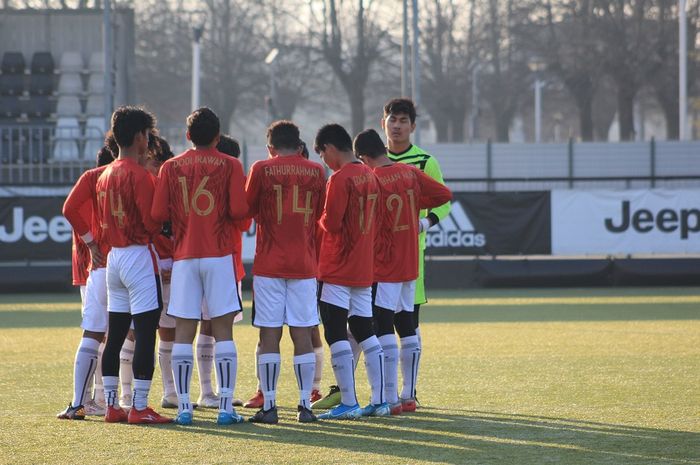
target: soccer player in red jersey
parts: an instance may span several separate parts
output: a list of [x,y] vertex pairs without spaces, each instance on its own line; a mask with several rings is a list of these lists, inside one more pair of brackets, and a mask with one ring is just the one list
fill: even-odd
[[99,176],[115,158],[106,145],[99,152],[97,158],[97,168],[86,171],[78,180],[67,197],[63,207],[63,214],[73,227],[73,285],[81,285],[81,298],[83,307],[81,327],[84,331],[74,360],[73,391],[73,399],[66,409],[56,416],[60,419],[84,419],[85,415],[98,414],[104,415],[104,407],[88,397],[91,391],[92,380],[100,360],[99,350],[106,331],[108,321],[105,278],[105,259],[107,251],[99,239],[101,232],[96,214],[94,215],[96,200],[96,183]]
[[399,350],[394,330],[394,325],[401,339],[401,350],[400,354],[403,379],[402,400],[413,398],[420,359],[420,350],[413,321],[415,285],[418,274],[418,244],[416,238],[419,232],[419,213],[421,209],[438,207],[451,200],[452,196],[448,188],[413,166],[391,161],[381,138],[376,131],[370,129],[359,133],[354,142],[355,154],[367,165],[373,169],[380,185],[384,204],[383,215],[377,219],[379,232],[375,246],[373,308],[375,325],[385,358],[385,392],[393,414],[401,414],[401,404],[397,391]]
[[[155,125],[155,116],[140,108],[124,106],[113,112],[111,128],[119,148],[119,156],[100,176],[97,182],[97,208],[105,241],[110,247],[107,263],[107,285],[109,320],[109,331],[103,357],[103,378],[107,408],[105,420],[111,422],[127,421],[138,424],[171,422],[170,419],[160,416],[147,405],[154,367],[154,355],[156,332],[162,306],[156,256],[150,245],[152,236],[161,232],[162,224],[153,220],[150,213],[154,190],[154,177],[140,164],[145,161],[150,134]],[[133,318],[135,341],[133,363],[134,386],[133,406],[127,414],[117,403],[119,353]]]
[[[173,243],[169,223],[160,234],[156,234],[152,239],[158,255],[158,265],[160,273],[163,305],[158,326],[159,341],[158,346],[158,357],[163,387],[163,396],[161,400],[161,408],[177,408],[177,395],[172,371],[171,356],[175,335],[175,319],[167,314],[167,308],[170,298],[170,287],[172,264]],[[164,162],[171,159],[174,155],[167,140],[155,134],[152,138],[153,143],[145,163],[145,167],[154,177],[158,176],[159,170]]]
[[232,403],[237,365],[237,351],[232,335],[233,315],[242,308],[237,291],[234,264],[230,249],[231,222],[245,218],[248,209],[244,188],[245,180],[240,162],[217,151],[216,146],[219,140],[220,125],[218,117],[208,108],[200,108],[187,117],[187,136],[194,147],[162,165],[152,211],[153,217],[159,221],[171,221],[175,247],[173,257],[172,284],[168,315],[176,317],[176,332],[172,355],[173,368],[178,396],[177,424],[188,425],[192,423],[192,405],[190,401],[189,390],[194,361],[192,344],[202,312],[202,300],[206,301],[215,340],[215,361],[217,366],[220,398],[218,424],[225,425],[242,422],[243,418],[234,411]]
[[[324,334],[331,351],[332,366],[341,394],[341,404],[318,417],[322,419],[344,419],[361,417],[364,411],[376,415],[389,415],[390,409],[384,398],[383,385],[383,353],[372,327],[371,287],[374,277],[373,268],[377,213],[381,208],[380,190],[375,176],[371,169],[357,160],[352,151],[352,140],[344,128],[336,124],[330,124],[321,128],[316,135],[315,150],[330,169],[334,171],[327,183],[324,211],[319,223],[323,231],[319,262],[320,299],[319,306],[324,328]],[[354,386],[354,359],[347,335],[348,324],[353,335],[360,345],[365,355],[365,364],[372,391],[371,402],[364,410],[358,405]]]
[[[196,344],[196,357],[200,386],[200,394],[196,404],[198,408],[219,408],[219,397],[214,391],[212,385],[212,368],[214,360],[214,350],[215,340],[212,334],[211,321],[208,315],[208,308],[203,301],[202,318]],[[245,271],[242,261],[242,234],[250,228],[252,220],[246,219],[233,222],[230,236],[231,242],[231,251],[235,264],[238,293],[241,297],[241,282],[245,275]],[[221,134],[216,149],[222,153],[238,159],[240,155],[240,145],[236,140],[227,135]],[[238,311],[234,318],[234,323],[242,320],[242,311]],[[243,405],[242,400],[234,398],[233,407]]]
[[302,147],[297,126],[289,121],[276,121],[267,130],[267,146],[270,157],[253,165],[247,181],[246,192],[250,215],[255,218],[257,225],[256,252],[253,266],[255,307],[252,323],[260,329],[260,353],[258,357],[258,374],[265,405],[249,420],[253,422],[273,424],[278,422],[276,402],[277,382],[281,367],[280,344],[284,324],[288,325],[294,348],[294,369],[299,389],[298,422],[311,422],[316,420],[309,406],[315,368],[315,359],[311,336],[311,329],[319,324],[316,301],[317,284],[316,225],[323,208],[325,184],[325,174],[322,165],[304,159],[301,154]]

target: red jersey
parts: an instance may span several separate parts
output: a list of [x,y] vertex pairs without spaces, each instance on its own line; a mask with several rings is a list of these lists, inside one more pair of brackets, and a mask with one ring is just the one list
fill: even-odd
[[191,149],[165,162],[161,168],[155,196],[151,211],[154,218],[159,221],[171,220],[173,237],[175,246],[173,256],[174,260],[225,256],[231,254],[231,248],[233,221],[245,218],[248,209],[244,192],[245,179],[240,161],[212,149]]
[[279,156],[254,163],[250,171],[246,188],[246,193],[250,210],[248,214],[255,218],[257,226],[256,249],[252,274],[261,276],[291,279],[305,279],[317,277],[316,224],[322,213],[325,191],[325,172],[320,164],[308,160],[299,155]]
[[231,234],[231,249],[235,262],[236,280],[241,281],[245,276],[245,269],[242,260],[242,234],[248,231],[252,223],[251,219],[234,221]]
[[421,209],[434,208],[451,200],[452,194],[448,188],[413,166],[401,163],[395,163],[391,165],[373,168],[380,186],[383,205],[382,214],[377,220],[378,233],[375,246],[374,275],[375,282],[402,282],[414,280],[418,277],[418,249],[419,213]]
[[91,256],[84,240],[86,235],[96,241],[105,257],[109,251],[109,247],[103,239],[102,230],[97,212],[97,195],[96,186],[98,178],[107,167],[103,166],[86,171],[82,174],[68,195],[63,207],[63,214],[72,226],[73,230],[73,285],[81,285],[85,284],[88,272],[92,269]]
[[153,220],[150,212],[153,201],[155,178],[135,160],[128,158],[116,159],[112,164],[108,165],[97,181],[97,206],[105,241],[112,247],[126,247],[132,245],[146,245],[150,243],[153,235],[160,232],[162,224]]
[[345,165],[330,177],[327,184],[324,211],[320,221],[323,232],[319,261],[319,279],[324,282],[353,287],[367,287],[373,283],[374,244],[376,229],[376,218],[381,209],[381,198],[378,183],[372,169],[359,162],[353,162]]

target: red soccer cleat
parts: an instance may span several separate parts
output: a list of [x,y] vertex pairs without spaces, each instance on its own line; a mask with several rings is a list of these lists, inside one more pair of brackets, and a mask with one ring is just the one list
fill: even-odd
[[416,402],[414,398],[409,398],[411,399],[400,399],[402,412],[415,412],[416,410]]
[[142,410],[139,410],[135,408],[131,408],[128,415],[128,424],[156,424],[171,423],[173,420],[170,418],[162,416],[149,407]]
[[126,422],[128,418],[128,412],[120,407],[119,408],[111,406],[113,407],[107,407],[105,415],[105,422],[111,423],[115,423]]
[[263,394],[261,390],[258,390],[255,395],[248,400],[244,405],[245,408],[254,408],[258,409],[262,408],[262,407],[264,403],[264,398]]
[[403,411],[402,404],[399,400],[399,402],[390,404],[391,409],[390,411],[390,415],[394,416],[396,415],[400,415]]
[[320,393],[318,389],[313,389],[311,393],[310,400],[311,403],[313,403],[321,399],[322,398],[322,394]]

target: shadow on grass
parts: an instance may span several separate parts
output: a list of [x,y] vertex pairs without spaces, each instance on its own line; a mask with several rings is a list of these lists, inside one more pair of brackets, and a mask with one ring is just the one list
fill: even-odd
[[[684,432],[556,418],[461,410],[423,409],[416,413],[399,417],[353,421],[334,421],[305,425],[284,421],[277,426],[239,425],[224,429],[206,422],[197,422],[188,430],[195,434],[210,435],[232,440],[252,439],[278,444],[290,444],[324,448],[374,454],[411,461],[417,460],[455,464],[478,463],[518,464],[523,463],[612,463],[619,464],[700,463],[700,433]],[[259,452],[264,459],[264,449]]]

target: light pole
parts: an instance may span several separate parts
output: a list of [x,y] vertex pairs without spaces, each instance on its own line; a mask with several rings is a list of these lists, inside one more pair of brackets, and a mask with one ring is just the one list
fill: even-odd
[[276,113],[274,105],[275,105],[277,101],[277,97],[275,77],[275,61],[280,51],[276,48],[273,48],[268,54],[265,59],[265,63],[269,68],[269,77],[270,95],[268,101],[268,108],[270,120],[270,124],[276,120]]
[[471,140],[475,142],[478,138],[478,130],[479,104],[479,87],[478,85],[479,73],[481,69],[481,65],[477,63],[472,69],[471,77],[472,91],[472,106],[470,114],[470,120]]
[[104,0],[103,15],[103,32],[104,84],[104,108],[105,128],[111,127],[111,115],[113,110],[113,106],[112,57],[112,35],[111,12],[111,4],[110,0]]
[[687,119],[687,38],[687,25],[686,0],[679,0],[679,91],[679,140],[688,140]]
[[538,59],[533,59],[528,64],[530,69],[535,75],[535,81],[534,85],[535,95],[535,143],[541,143],[542,105],[542,89],[545,85],[545,81],[543,80],[541,75],[547,65],[542,61]]
[[[420,107],[421,94],[420,93],[420,69],[419,46],[419,26],[418,28],[419,17],[418,0],[412,0],[412,18],[413,38],[412,45],[412,90],[413,100],[416,107]],[[417,146],[421,144],[421,135],[420,124],[417,123],[414,138]]]
[[192,112],[200,107],[200,75],[201,71],[200,60],[201,55],[200,44],[204,29],[204,21],[198,21],[193,27],[193,40],[192,45],[193,49],[192,66],[192,85],[191,106]]

